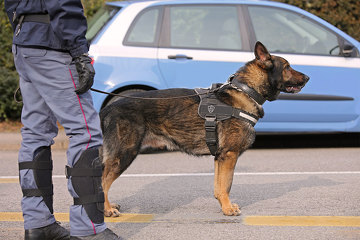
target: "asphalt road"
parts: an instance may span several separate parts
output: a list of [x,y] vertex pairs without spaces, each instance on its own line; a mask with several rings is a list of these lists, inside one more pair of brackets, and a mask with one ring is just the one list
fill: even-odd
[[[110,228],[126,239],[140,240],[149,239],[194,239],[198,240],[225,239],[267,240],[272,239],[360,239],[360,148],[348,147],[336,148],[280,148],[272,149],[262,148],[250,149],[239,158],[230,198],[241,207],[242,215],[237,217],[228,217],[223,215],[217,201],[213,197],[213,161],[211,156],[196,158],[176,152],[140,155],[122,177],[115,181],[110,191],[110,200],[121,205],[122,216],[115,219],[106,219]],[[0,151],[1,168],[0,173],[0,239],[23,239],[23,227],[20,203],[21,193],[17,178],[17,151]],[[53,151],[55,199],[54,208],[58,218],[65,227],[69,227],[66,214],[72,201],[66,189],[66,180],[64,176],[64,166],[66,162],[65,151]]]

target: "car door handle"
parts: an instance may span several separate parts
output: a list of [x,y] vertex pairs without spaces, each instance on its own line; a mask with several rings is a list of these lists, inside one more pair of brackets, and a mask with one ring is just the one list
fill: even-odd
[[168,59],[187,59],[191,60],[194,58],[186,55],[180,54],[176,54],[178,55],[170,55],[169,54]]

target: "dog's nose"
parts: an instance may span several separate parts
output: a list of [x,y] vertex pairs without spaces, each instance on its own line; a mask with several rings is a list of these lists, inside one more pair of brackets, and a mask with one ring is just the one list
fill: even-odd
[[310,77],[308,77],[308,76],[304,74],[304,77],[303,78],[305,82],[309,81]]

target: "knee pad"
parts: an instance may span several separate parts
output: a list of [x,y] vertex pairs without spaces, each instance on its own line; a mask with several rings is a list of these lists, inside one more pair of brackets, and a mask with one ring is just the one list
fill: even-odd
[[71,179],[72,185],[76,193],[79,197],[74,199],[74,205],[81,205],[84,207],[87,214],[92,222],[97,223],[104,223],[104,203],[105,199],[101,183],[102,171],[102,165],[101,161],[99,157],[99,152],[97,148],[91,148],[84,151],[81,155],[78,161],[74,164],[73,169],[66,165],[66,175],[68,179],[71,175]]
[[19,163],[19,170],[32,169],[36,185],[37,185],[37,189],[22,189],[23,196],[30,197],[43,197],[43,199],[50,211],[53,215],[53,193],[52,174],[53,164],[52,166],[51,150],[50,146],[44,146],[37,149],[34,153],[33,161],[23,162]]

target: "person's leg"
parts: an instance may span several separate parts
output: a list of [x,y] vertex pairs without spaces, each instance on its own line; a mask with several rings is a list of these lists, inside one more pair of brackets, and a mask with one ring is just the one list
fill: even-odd
[[[38,52],[39,49],[19,48],[24,58],[25,70],[29,75],[31,71],[31,77],[32,83],[55,117],[65,129],[67,135],[70,139],[69,147],[67,152],[68,164],[72,168],[80,158],[82,152],[89,148],[101,146],[102,142],[102,137],[99,118],[97,113],[92,106],[92,99],[90,93],[86,93],[78,96],[74,91],[77,80],[77,73],[74,65],[70,63],[73,61],[69,54],[57,51],[47,50],[40,56],[34,56],[34,52]],[[82,205],[73,205],[70,209],[70,217],[71,235],[80,236],[90,235],[95,233],[99,233],[105,230],[106,226],[104,222],[96,223],[89,218],[88,214]],[[74,188],[70,177],[68,184],[68,188],[71,195],[75,198],[79,197]]]
[[[55,222],[55,218],[52,214],[52,205],[51,200],[52,196],[52,192],[51,175],[51,169],[47,166],[40,170],[30,164],[34,162],[43,162],[44,165],[51,165],[51,157],[50,146],[53,142],[53,138],[57,135],[57,130],[56,121],[50,110],[41,97],[29,78],[24,66],[24,60],[22,55],[18,52],[16,47],[13,47],[15,64],[20,77],[20,87],[23,99],[23,106],[21,120],[23,124],[23,128],[21,129],[22,139],[21,147],[19,151],[19,166],[20,184],[24,194],[22,201],[22,205],[25,229],[37,228],[46,226]],[[43,189],[39,190],[45,195],[46,203],[43,196],[39,196],[42,194],[36,194],[30,190],[38,191],[43,177],[48,186],[42,185]]]
[[22,138],[21,147],[19,151],[19,173],[20,183],[23,194],[22,202],[21,202],[24,220],[25,236],[25,240],[42,239],[69,239],[69,232],[57,223],[53,215],[53,196],[52,173],[52,164],[51,151],[50,147],[53,143],[53,139],[57,134],[57,130],[56,119],[28,77],[27,73],[24,68],[24,60],[23,55],[19,55],[15,45],[13,49],[15,64],[20,77],[20,84],[23,100],[23,106],[21,120],[24,126],[21,130]]

